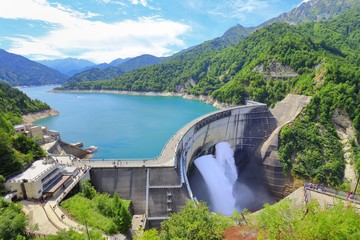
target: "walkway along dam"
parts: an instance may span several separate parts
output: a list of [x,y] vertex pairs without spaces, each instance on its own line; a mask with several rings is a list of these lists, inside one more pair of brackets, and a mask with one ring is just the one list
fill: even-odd
[[[169,218],[170,214],[181,210],[187,201],[194,198],[188,179],[189,175],[194,167],[193,162],[197,157],[206,154],[213,153],[215,144],[224,141],[229,143],[234,151],[236,164],[242,165],[246,156],[247,161],[257,161],[263,169],[264,180],[270,191],[276,198],[281,198],[285,188],[285,180],[277,153],[278,147],[278,135],[282,127],[293,120],[310,101],[310,97],[289,94],[284,100],[280,102],[271,110],[264,104],[249,101],[246,105],[218,111],[201,117],[191,122],[178,131],[166,145],[160,156],[154,159],[128,160],[124,159],[88,160],[74,163],[80,166],[86,165],[91,166],[90,175],[91,180],[98,192],[106,192],[111,194],[118,193],[121,197],[132,201],[134,214],[144,214],[150,226],[156,226],[163,220]],[[251,172],[255,175],[260,172]]]

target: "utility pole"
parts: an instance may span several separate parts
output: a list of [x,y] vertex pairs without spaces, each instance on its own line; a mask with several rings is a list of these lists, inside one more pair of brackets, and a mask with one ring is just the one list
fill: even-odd
[[355,196],[357,188],[359,184],[360,178],[360,173],[359,176],[353,193]]

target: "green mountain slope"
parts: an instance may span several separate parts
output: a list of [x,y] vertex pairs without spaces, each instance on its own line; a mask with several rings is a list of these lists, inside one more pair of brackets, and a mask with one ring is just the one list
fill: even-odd
[[7,84],[0,82],[0,161],[0,175],[6,176],[11,174],[24,168],[35,159],[45,156],[44,152],[38,144],[33,140],[28,138],[23,135],[18,135],[14,136],[14,131],[13,124],[21,123],[21,115],[32,112],[48,109],[50,108],[48,105],[37,100],[32,100],[25,94],[19,90],[11,87]]
[[30,60],[26,58],[15,54],[9,53],[1,49],[0,50],[0,80],[4,81],[8,83],[13,86],[25,86],[36,85],[57,84],[61,84],[65,82],[65,77],[60,73],[54,70],[39,63]]
[[[115,66],[110,66],[106,68],[102,69],[95,67],[79,73],[69,78],[67,81],[70,82],[93,81],[98,80],[108,80],[116,77],[123,74],[142,67],[147,66],[153,65],[164,61],[166,59],[157,57],[150,55],[147,54],[132,58],[122,62]],[[115,64],[120,61],[115,60],[110,64]]]
[[10,113],[14,115],[19,116],[24,115],[28,113],[42,111],[40,110],[51,109],[48,105],[38,100],[33,100],[29,98],[26,94],[19,90],[11,87],[7,84],[0,82],[0,110],[4,113]]

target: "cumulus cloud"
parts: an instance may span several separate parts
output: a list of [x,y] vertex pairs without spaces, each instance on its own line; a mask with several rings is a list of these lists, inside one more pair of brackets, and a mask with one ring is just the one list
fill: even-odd
[[[123,57],[133,57],[145,53],[162,56],[172,53],[170,49],[171,46],[177,46],[182,47],[184,44],[180,37],[183,34],[189,31],[190,27],[184,24],[156,17],[140,18],[136,20],[127,20],[109,23],[98,21],[91,21],[91,18],[97,14],[93,13],[85,13],[79,12],[58,4],[51,5],[45,0],[6,0],[0,9],[0,18],[11,19],[23,19],[44,21],[53,25],[52,29],[40,37],[20,36],[9,38],[12,42],[12,47],[9,51],[36,59],[42,59],[57,58],[69,56],[74,57],[82,57],[97,62],[108,62],[116,58]],[[20,1],[23,7],[19,8]]]

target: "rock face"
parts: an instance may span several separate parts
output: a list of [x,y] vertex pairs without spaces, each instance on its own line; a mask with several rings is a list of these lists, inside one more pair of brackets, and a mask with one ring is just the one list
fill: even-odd
[[352,160],[351,147],[352,149],[350,141],[353,139],[356,140],[355,133],[356,131],[353,129],[351,120],[350,119],[346,112],[341,109],[335,109],[333,113],[332,120],[335,129],[338,135],[343,146],[345,165],[344,179],[349,181],[351,190],[353,190],[355,187],[357,179],[354,168],[354,165]]
[[51,109],[47,109],[49,110],[39,111],[41,112],[30,113],[22,116],[22,118],[23,122],[27,123],[31,123],[37,120],[52,116],[55,116],[60,114],[57,110]]
[[323,21],[331,19],[355,7],[360,6],[360,1],[356,0],[312,0],[302,2],[299,6],[288,12],[282,14],[275,18],[271,19],[256,28],[260,28],[271,24],[275,22],[284,22],[292,24],[296,24],[305,22],[316,21]]
[[254,71],[256,71],[262,74],[267,78],[289,78],[298,76],[297,72],[289,66],[284,66],[280,63],[279,62],[274,60],[267,66],[265,66],[262,64],[259,65],[254,68]]

